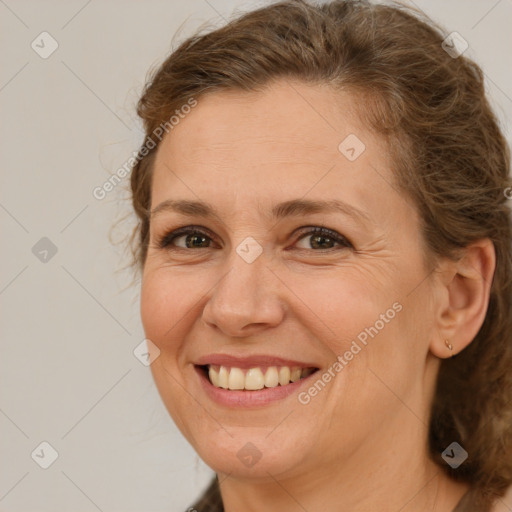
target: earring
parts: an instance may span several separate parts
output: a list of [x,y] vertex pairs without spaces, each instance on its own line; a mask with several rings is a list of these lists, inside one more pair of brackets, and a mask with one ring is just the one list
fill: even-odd
[[450,340],[445,340],[445,344],[447,348],[451,351],[453,350],[453,345],[448,341]]

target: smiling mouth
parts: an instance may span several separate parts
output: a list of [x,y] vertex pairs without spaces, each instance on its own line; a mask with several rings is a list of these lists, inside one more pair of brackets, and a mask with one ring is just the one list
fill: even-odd
[[217,388],[236,391],[253,391],[280,386],[286,386],[309,376],[318,370],[318,368],[310,367],[301,368],[301,367],[278,366],[260,367],[262,366],[246,369],[215,365],[204,365],[198,366],[212,385]]

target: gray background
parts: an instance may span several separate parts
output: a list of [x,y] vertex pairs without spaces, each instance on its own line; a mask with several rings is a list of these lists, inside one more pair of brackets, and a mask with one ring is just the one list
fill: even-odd
[[[133,110],[148,69],[167,56],[173,36],[181,26],[180,40],[195,31],[205,20],[220,25],[237,9],[246,10],[269,2],[222,0],[157,1],[77,0],[64,2],[0,0],[0,49],[1,166],[0,223],[3,235],[0,273],[1,348],[0,369],[0,511],[185,511],[212,475],[177,431],[159,398],[149,370],[132,353],[144,338],[138,311],[138,281],[131,285],[133,275],[122,267],[128,262],[122,246],[110,244],[109,235],[120,241],[134,223],[129,219],[112,226],[129,211],[127,179],[101,201],[91,194],[138,149],[143,133]],[[484,67],[489,94],[509,141],[512,115],[511,0],[418,1],[414,3],[451,31],[458,31],[471,45],[466,52]],[[60,46],[45,60],[30,45],[44,30],[50,33]],[[48,470],[37,465],[49,460],[50,450],[38,445],[46,440],[59,454]],[[43,48],[51,48],[47,38]]]

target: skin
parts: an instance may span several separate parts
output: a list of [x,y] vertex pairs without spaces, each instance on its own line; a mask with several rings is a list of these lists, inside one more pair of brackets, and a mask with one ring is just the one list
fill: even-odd
[[[489,239],[474,243],[459,262],[441,261],[435,271],[427,266],[415,207],[395,186],[386,144],[359,122],[355,96],[323,86],[280,80],[259,92],[221,91],[200,98],[197,106],[164,138],[158,150],[152,185],[152,209],[167,199],[204,200],[217,209],[216,218],[190,217],[164,210],[151,219],[149,248],[142,279],[141,314],[146,336],[160,349],[160,355],[150,366],[160,394],[175,423],[205,462],[219,474],[225,511],[340,511],[451,511],[468,487],[450,480],[427,454],[428,417],[440,360],[452,354],[443,341],[449,339],[456,354],[471,342],[484,320],[495,261],[494,251]],[[324,373],[366,327],[372,326],[396,302],[403,308],[306,406],[298,402],[297,393],[275,403],[251,411],[217,405],[204,392],[192,364],[201,356],[213,353],[239,355],[266,354],[312,362]],[[273,221],[268,214],[274,204],[296,198],[341,200],[365,212],[369,219],[366,226],[341,213],[317,213]],[[176,247],[161,248],[157,241],[168,232],[187,225],[200,225],[214,235],[206,248],[187,248],[185,236],[175,240]],[[325,249],[312,246],[316,235],[298,229],[309,226],[324,226],[351,240],[354,249],[332,242]],[[349,134],[355,134],[367,147],[355,161],[349,161],[337,148]],[[258,241],[264,252],[250,265],[236,253],[237,246],[248,236]],[[236,454],[248,441],[257,447],[262,457],[253,467],[245,467]]]

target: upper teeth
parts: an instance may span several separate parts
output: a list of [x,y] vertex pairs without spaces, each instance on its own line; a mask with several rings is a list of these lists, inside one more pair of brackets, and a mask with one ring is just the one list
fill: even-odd
[[278,367],[274,366],[264,369],[257,367],[244,370],[240,368],[209,365],[208,374],[211,382],[214,386],[226,389],[235,390],[258,390],[267,387],[275,387],[279,385],[283,386],[296,381],[311,374],[314,370],[313,368],[287,367],[288,366]]

